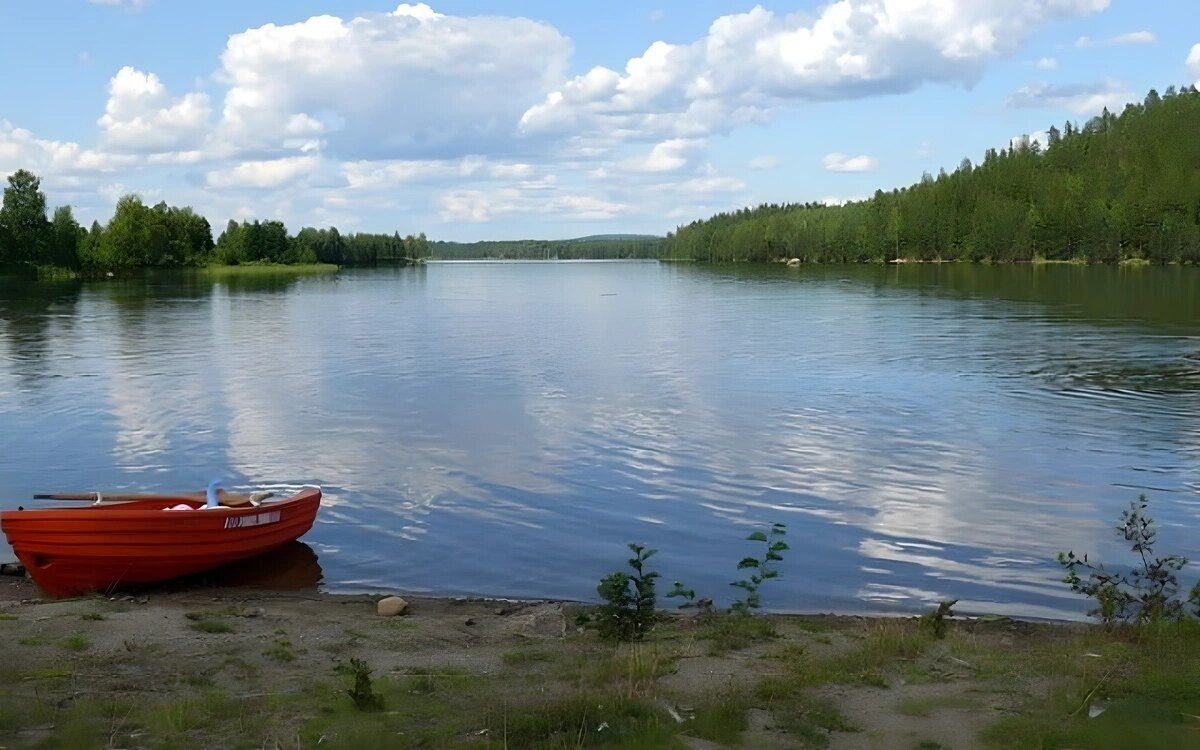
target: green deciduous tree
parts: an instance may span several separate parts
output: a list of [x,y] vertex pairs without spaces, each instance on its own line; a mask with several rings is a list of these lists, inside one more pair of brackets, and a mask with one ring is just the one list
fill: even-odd
[[102,233],[98,255],[101,265],[106,268],[119,269],[144,266],[152,259],[151,240],[151,210],[145,206],[139,196],[131,194],[120,198],[117,203],[114,215]]
[[90,275],[141,268],[201,266],[211,263],[235,264],[247,262],[282,263],[326,262],[341,265],[374,265],[380,263],[403,263],[429,255],[429,243],[423,233],[403,239],[399,233],[342,235],[337,228],[301,230],[296,237],[290,237],[282,220],[229,221],[215,244],[210,222],[190,207],[174,207],[162,201],[150,208],[135,193],[121,197],[107,226],[94,221],[89,231],[80,228],[69,205],[55,210],[53,221],[46,220],[46,198],[40,190],[40,179],[25,169],[11,175],[0,211],[0,267],[57,266],[70,269],[78,268]]
[[52,265],[64,268],[78,268],[80,262],[78,250],[81,237],[85,233],[76,221],[74,217],[70,206],[61,206],[55,210],[51,224],[51,251],[48,257]]
[[44,262],[45,255],[52,244],[52,235],[50,223],[46,218],[47,207],[45,195],[40,191],[40,179],[30,172],[22,168],[8,177],[9,187],[4,190],[3,202],[0,206],[0,266]]

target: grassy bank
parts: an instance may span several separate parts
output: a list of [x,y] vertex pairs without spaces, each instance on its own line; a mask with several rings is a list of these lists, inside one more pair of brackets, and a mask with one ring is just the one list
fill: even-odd
[[372,598],[198,590],[127,597],[42,601],[26,580],[0,583],[0,635],[6,644],[7,677],[0,686],[0,746],[14,747],[330,747],[663,748],[878,747],[882,748],[1185,747],[1200,741],[1200,626],[1193,622],[1115,629],[1073,624],[1032,624],[1003,619],[955,621],[941,640],[921,620],[822,616],[667,615],[642,643],[613,645],[576,626],[580,605],[416,600],[401,618],[378,617]]

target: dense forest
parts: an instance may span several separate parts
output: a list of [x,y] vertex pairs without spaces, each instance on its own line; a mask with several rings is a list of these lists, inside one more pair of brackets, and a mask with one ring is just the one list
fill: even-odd
[[661,237],[649,235],[594,235],[570,240],[540,240],[488,241],[465,243],[437,241],[430,245],[429,256],[436,259],[474,260],[481,259],[565,260],[574,259],[649,259],[658,258],[662,241]]
[[405,263],[428,256],[429,244],[424,234],[340,234],[336,228],[324,229],[304,228],[291,237],[281,221],[230,222],[215,243],[209,222],[189,207],[180,208],[161,203],[147,207],[137,195],[127,195],[118,200],[113,217],[104,225],[94,221],[89,230],[77,224],[70,206],[58,207],[48,220],[46,198],[40,189],[40,179],[24,169],[9,176],[0,210],[0,272],[34,275],[53,269],[90,275],[141,268],[197,267],[212,264],[236,265],[244,263],[328,263],[340,265],[376,265],[382,263]]
[[1003,150],[988,150],[979,166],[965,159],[953,173],[926,174],[918,184],[889,192],[877,191],[872,198],[839,206],[815,204],[769,205],[722,214],[681,227],[664,241],[662,257],[716,262],[797,259],[806,262],[851,262],[905,260],[963,260],[1005,262],[1041,260],[1104,262],[1200,263],[1200,94],[1193,85],[1178,91],[1171,87],[1162,96],[1152,90],[1141,105],[1129,104],[1118,117],[1107,110],[1080,127],[1072,123],[1049,129],[1045,145],[1025,138]]

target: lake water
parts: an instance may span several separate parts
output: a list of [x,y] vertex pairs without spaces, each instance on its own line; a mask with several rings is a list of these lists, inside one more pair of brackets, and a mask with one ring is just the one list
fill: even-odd
[[303,278],[265,276],[215,283],[181,275],[75,285],[0,285],[0,507],[30,506],[33,492],[100,489],[200,489],[217,476],[230,487],[322,485],[327,501],[305,542],[317,556],[325,589],[594,600],[598,578],[625,565],[627,541],[648,543],[666,589],[675,578],[722,603],[730,601],[737,560],[760,551],[745,535],[783,521],[792,549],[762,592],[765,606],[780,611],[916,612],[943,598],[960,598],[959,612],[1081,618],[1086,604],[1067,590],[1052,556],[1068,548],[1128,563],[1112,528],[1124,506],[1143,492],[1149,495],[1163,550],[1200,559],[1200,269],[946,266],[710,268],[665,263],[451,263]]

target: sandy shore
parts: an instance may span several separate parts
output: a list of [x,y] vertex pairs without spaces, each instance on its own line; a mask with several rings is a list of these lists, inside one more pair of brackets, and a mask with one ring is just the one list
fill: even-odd
[[[1137,638],[1080,625],[1030,624],[1006,619],[957,621],[940,640],[917,620],[826,616],[683,616],[667,612],[650,638],[638,644],[608,644],[577,622],[585,608],[575,604],[412,598],[406,613],[393,618],[376,615],[376,597],[204,587],[49,601],[25,578],[0,578],[0,626],[7,664],[0,710],[0,747],[514,747],[735,747],[929,748],[1018,747],[1036,732],[1089,731],[1107,720],[1087,716],[1149,668],[1184,679],[1200,675],[1173,656],[1149,664]],[[354,685],[353,662],[371,669],[370,692],[383,698],[381,711],[359,711],[348,694]],[[1184,718],[1167,728],[1200,737]]]

